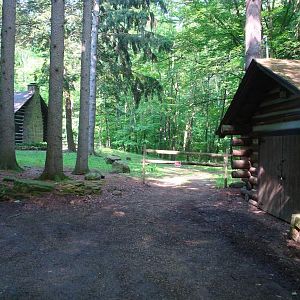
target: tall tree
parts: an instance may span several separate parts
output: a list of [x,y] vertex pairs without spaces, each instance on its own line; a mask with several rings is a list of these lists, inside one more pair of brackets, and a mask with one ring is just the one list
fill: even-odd
[[261,0],[246,0],[246,15],[245,38],[245,68],[247,69],[251,63],[252,59],[259,58],[261,55],[261,42],[262,36],[261,13]]
[[91,46],[91,59],[90,82],[90,89],[89,112],[89,154],[94,154],[95,150],[94,149],[94,141],[95,125],[96,103],[96,77],[97,55],[97,46],[98,38],[99,16],[99,0],[94,0],[93,17],[92,23]]
[[83,3],[83,17],[82,40],[81,65],[80,101],[79,129],[78,134],[78,149],[77,154],[76,165],[74,170],[74,174],[84,174],[88,172],[88,143],[89,121],[89,107],[90,85],[90,74],[91,52],[91,38],[92,20],[92,16],[93,0],[85,0]]
[[47,148],[45,168],[41,178],[45,179],[56,180],[64,177],[63,170],[62,141],[62,119],[63,97],[63,83],[64,61],[64,0],[51,0],[51,34],[50,57],[50,68],[49,91],[48,125],[47,130],[47,140],[48,144]]
[[64,82],[65,102],[65,106],[66,126],[66,133],[68,149],[69,152],[76,152],[76,146],[74,140],[73,128],[72,119],[72,113],[73,111],[72,106],[70,82],[69,82],[67,74],[66,73]]
[[16,2],[9,0],[3,0],[2,13],[1,42],[1,59],[0,94],[0,169],[19,169],[18,165],[16,161],[15,148],[15,134],[14,111],[14,69],[15,47],[16,21]]

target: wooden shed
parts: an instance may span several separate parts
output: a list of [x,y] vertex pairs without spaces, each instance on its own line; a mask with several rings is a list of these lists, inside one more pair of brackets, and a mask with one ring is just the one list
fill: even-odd
[[41,142],[46,141],[47,125],[47,121],[48,109],[46,104],[40,95],[38,86],[35,84],[29,84],[27,92],[18,92],[14,94],[14,102],[15,124],[15,140],[17,144],[24,143],[29,144],[33,144]]
[[292,214],[300,213],[300,60],[257,59],[252,61],[217,131],[218,135],[222,137],[232,135],[232,153],[233,157],[232,168],[237,170],[232,172],[233,178],[242,178],[247,184],[247,190],[243,191],[246,196],[256,201],[259,207],[275,216],[290,222]]

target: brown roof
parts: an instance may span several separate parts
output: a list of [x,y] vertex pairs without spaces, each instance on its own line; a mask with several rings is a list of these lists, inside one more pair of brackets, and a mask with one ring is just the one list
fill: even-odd
[[279,76],[287,81],[298,89],[300,90],[300,60],[295,60],[273,59],[257,59],[255,60],[259,63],[258,64]]
[[245,127],[250,128],[244,125],[251,122],[251,117],[259,105],[261,100],[261,96],[269,90],[275,89],[276,87],[280,86],[287,90],[292,95],[300,95],[300,60],[263,59],[258,59],[252,61],[242,80],[230,105],[225,114],[217,131],[218,135],[223,136],[221,129],[222,125],[233,125],[237,128]]

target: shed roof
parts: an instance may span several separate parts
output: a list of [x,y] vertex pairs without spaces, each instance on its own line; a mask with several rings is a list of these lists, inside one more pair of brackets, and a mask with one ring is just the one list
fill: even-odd
[[33,91],[27,91],[25,92],[16,92],[14,95],[14,112],[16,112],[29,100],[29,98],[30,100],[34,93]]
[[241,82],[233,99],[222,120],[217,132],[218,135],[223,136],[221,129],[222,125],[233,125],[241,129],[246,131],[249,130],[249,126],[246,126],[255,111],[260,104],[262,97],[266,92],[279,86],[287,90],[291,95],[300,95],[300,60],[263,59],[258,59],[252,61]]
[[286,80],[287,82],[288,83],[292,85],[300,91],[300,60],[294,60],[272,59],[257,59],[256,62],[262,67],[264,67],[266,72],[271,72],[275,74],[273,75],[277,75],[279,80]]

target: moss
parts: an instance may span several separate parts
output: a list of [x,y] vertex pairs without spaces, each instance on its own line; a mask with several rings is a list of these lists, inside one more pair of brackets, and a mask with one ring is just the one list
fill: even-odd
[[14,182],[14,190],[17,191],[24,193],[32,193],[49,192],[53,191],[55,187],[55,185],[54,183],[46,182],[38,180],[20,179],[16,179]]
[[97,171],[93,171],[95,172],[89,172],[89,173],[85,175],[85,180],[87,180],[91,181],[104,179],[106,177],[103,174]]
[[79,196],[95,194],[100,194],[101,192],[102,184],[97,181],[90,181],[86,182],[82,181],[67,181],[60,184],[58,185],[56,189],[59,194],[64,195],[79,195]]

